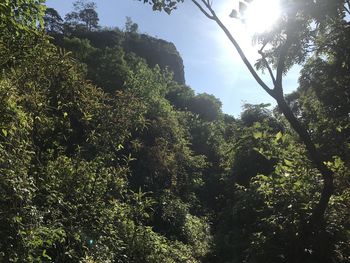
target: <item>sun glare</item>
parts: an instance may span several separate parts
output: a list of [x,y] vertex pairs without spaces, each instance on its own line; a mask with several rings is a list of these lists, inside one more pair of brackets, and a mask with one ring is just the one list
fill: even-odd
[[[264,33],[265,31],[269,31],[278,21],[281,15],[280,0],[254,0],[250,1],[242,0],[219,0],[215,3],[219,3],[216,7],[219,18],[231,33],[239,44],[250,61],[254,61],[260,57],[257,51],[258,50],[251,38],[256,34]],[[230,60],[232,52],[238,59],[238,53],[236,53],[234,48],[223,33],[218,31],[216,34],[216,39],[221,51],[221,59],[227,63],[238,63],[237,60]],[[240,3],[244,3],[244,12],[240,12]],[[229,15],[232,10],[235,10],[235,16]]]
[[247,5],[247,9],[243,17],[248,31],[251,33],[262,33],[269,30],[277,21],[280,15],[280,7],[279,0],[255,0],[248,4]]

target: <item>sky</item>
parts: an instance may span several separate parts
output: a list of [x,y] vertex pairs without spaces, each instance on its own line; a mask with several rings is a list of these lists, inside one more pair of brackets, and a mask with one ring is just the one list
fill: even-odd
[[[156,12],[152,10],[151,6],[136,0],[95,0],[101,26],[116,27],[123,29],[127,17],[131,17],[133,21],[139,25],[139,31],[164,40],[174,43],[184,62],[186,84],[199,93],[207,92],[219,98],[223,105],[223,112],[238,117],[244,103],[258,104],[263,103],[274,103],[273,99],[268,96],[258,85],[252,77],[225,35],[215,23],[207,18],[189,1],[179,5],[177,9],[169,15],[164,12]],[[252,46],[251,37],[246,26],[239,22],[229,18],[230,11],[237,0],[213,0],[215,10],[235,36],[253,64],[257,58],[256,47]],[[56,9],[62,17],[72,10],[74,0],[47,0],[45,5]],[[300,68],[295,66],[284,78],[284,87],[285,93],[289,93],[297,88],[297,80]],[[262,78],[268,80],[267,75],[262,75]],[[260,0],[266,2],[271,0]]]

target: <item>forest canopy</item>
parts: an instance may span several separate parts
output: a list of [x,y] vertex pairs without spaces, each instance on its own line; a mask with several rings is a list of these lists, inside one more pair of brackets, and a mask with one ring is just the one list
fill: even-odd
[[[281,1],[290,8],[275,31],[258,36],[258,44],[266,46],[255,66],[245,61],[254,78],[277,102],[277,106],[245,104],[239,118],[223,113],[221,101],[208,93],[197,94],[186,84],[182,59],[174,44],[139,32],[140,26],[127,17],[124,29],[100,26],[97,3],[79,0],[75,2],[70,12],[63,17],[54,8],[46,8],[41,0],[5,0],[0,5],[0,45],[1,67],[0,90],[0,242],[0,262],[69,262],[182,263],[329,262],[350,263],[350,94],[349,84],[350,56],[350,4],[347,0]],[[295,63],[302,65],[298,89],[290,94],[283,94],[282,79],[287,70]],[[192,0],[194,4],[223,30],[234,46],[235,39],[216,16],[209,1]],[[140,0],[152,5],[154,10],[173,11],[182,0]],[[266,86],[257,75],[261,68],[272,72],[274,87]]]

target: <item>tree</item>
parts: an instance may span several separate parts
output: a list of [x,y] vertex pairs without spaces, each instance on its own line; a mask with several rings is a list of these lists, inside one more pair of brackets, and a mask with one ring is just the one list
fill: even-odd
[[[16,24],[0,32],[1,77],[0,82],[0,221],[0,262],[116,262],[127,263],[220,262],[241,263],[264,262],[331,262],[348,263],[350,256],[350,191],[348,150],[349,132],[348,75],[349,67],[347,23],[342,17],[318,31],[322,33],[313,47],[321,57],[309,59],[303,70],[299,90],[285,99],[298,120],[310,133],[312,140],[317,143],[327,159],[326,165],[334,171],[335,189],[322,226],[309,232],[304,232],[323,185],[322,175],[306,157],[306,150],[279,111],[268,110],[266,105],[246,105],[240,119],[223,114],[219,100],[205,93],[196,95],[191,88],[175,82],[172,74],[158,66],[166,54],[181,67],[182,61],[173,44],[136,33],[126,42],[126,32],[107,30],[90,31],[76,12],[78,28],[48,37],[36,26],[27,26],[25,17],[16,17]],[[152,3],[172,3],[168,11],[176,7],[174,0],[153,0]],[[6,5],[14,4],[15,12],[22,12],[15,6],[23,1],[6,1]],[[298,58],[305,57],[309,51],[293,50],[299,54]],[[312,258],[301,258],[306,249]],[[12,19],[8,13],[0,23]],[[147,54],[145,61],[138,56]],[[267,59],[273,64],[274,55]],[[298,234],[304,231],[303,240]],[[242,187],[233,181],[247,185]],[[153,56],[155,49],[160,55]],[[334,147],[339,143],[345,147]],[[328,134],[332,140],[326,141]]]
[[75,10],[69,13],[65,16],[66,25],[67,23],[68,27],[78,28],[81,28],[90,31],[96,30],[98,28],[98,24],[99,20],[98,15],[96,11],[97,5],[96,7],[96,3],[92,2],[87,2],[84,0],[77,0],[73,5]]
[[[15,1],[9,0],[5,0],[0,3],[0,51],[1,61],[0,66],[1,68],[10,66],[18,59],[25,55],[25,50],[31,45],[35,45],[35,39],[34,35],[39,35],[38,26],[43,26],[43,17],[45,9],[44,0],[27,0],[29,1],[21,0]],[[24,40],[25,37],[30,38],[34,41],[30,44]]]
[[[131,176],[139,176],[131,170],[129,150],[123,147],[131,144],[131,135],[143,132],[146,125],[146,117],[154,119],[154,133],[163,132],[156,137],[165,137],[151,149],[160,154],[155,157],[150,154],[150,161],[164,161],[164,167],[149,167],[165,171],[169,168],[172,176],[185,177],[186,173],[176,167],[180,163],[184,169],[193,165],[187,162],[191,154],[183,137],[183,127],[172,125],[180,119],[164,97],[170,74],[163,75],[159,68],[152,70],[140,58],[132,57],[128,69],[122,73],[128,79],[121,90],[108,94],[86,81],[82,66],[67,53],[50,44],[45,35],[38,34],[36,43],[32,46],[32,39],[28,36],[24,37],[25,56],[14,63],[11,68],[2,69],[2,77],[0,81],[0,176],[0,262],[185,262],[197,262],[207,253],[210,239],[208,223],[188,212],[184,216],[180,231],[183,239],[171,239],[153,230],[149,223],[154,209],[154,198],[141,191],[132,191],[128,184]],[[117,46],[105,51],[103,58],[95,62],[102,67],[119,65],[112,58],[122,52]],[[79,52],[80,58],[84,58],[83,53],[95,52],[88,41],[72,39],[73,52]],[[165,156],[161,150],[167,147],[167,136],[173,136],[174,140]],[[157,123],[163,123],[165,130],[157,129]],[[174,150],[177,150],[177,161],[173,162]],[[11,56],[18,56],[12,52],[16,48],[9,51]],[[124,61],[123,56],[118,56],[120,60]]]
[[184,0],[140,0],[138,1],[142,1],[145,3],[150,3],[148,4],[152,5],[154,11],[155,10],[159,11],[163,10],[169,14],[170,14],[172,10],[176,9],[176,4],[182,2],[184,2]]
[[19,0],[15,1],[9,0],[4,0],[0,5],[0,29],[2,33],[4,29],[11,31],[23,31],[36,29],[38,22],[42,24],[43,20],[42,20],[45,9],[44,0]]
[[51,8],[47,8],[45,12],[45,14],[43,18],[44,22],[44,26],[47,33],[62,33],[63,25],[63,20],[59,14],[55,9]]
[[212,95],[210,95],[206,93],[201,93],[203,94],[199,94],[192,98],[190,102],[188,107],[190,111],[191,111],[198,114],[203,119],[208,121],[212,121],[217,120],[223,117],[223,115],[221,111],[221,105],[222,107],[221,101],[216,98]]
[[132,17],[126,17],[125,27],[125,31],[129,33],[137,33],[138,31],[138,24],[133,22],[131,18]]
[[[301,246],[299,255],[305,256],[303,249],[313,234],[312,233],[320,228],[331,196],[332,196],[334,189],[333,181],[334,175],[333,171],[325,165],[324,160],[306,128],[295,115],[286,101],[283,90],[283,76],[293,64],[302,62],[315,51],[312,47],[316,47],[320,38],[330,28],[327,24],[333,21],[344,21],[344,12],[349,13],[349,2],[344,0],[330,1],[325,0],[319,1],[281,1],[284,7],[284,11],[277,26],[268,33],[258,36],[257,41],[260,46],[259,51],[261,58],[257,61],[256,70],[248,59],[235,38],[217,15],[210,0],[192,0],[192,3],[209,19],[215,22],[226,35],[229,40],[238,52],[241,58],[255,80],[271,97],[275,99],[281,112],[304,144],[307,150],[310,159],[322,175],[324,183],[319,200],[306,224],[303,229],[300,239]],[[175,8],[177,3],[184,1],[182,0],[143,0],[143,2],[152,4],[155,10],[163,10],[169,13]],[[269,73],[273,84],[271,88],[261,78],[258,73],[257,69],[266,69]],[[237,14],[237,9],[232,12]]]

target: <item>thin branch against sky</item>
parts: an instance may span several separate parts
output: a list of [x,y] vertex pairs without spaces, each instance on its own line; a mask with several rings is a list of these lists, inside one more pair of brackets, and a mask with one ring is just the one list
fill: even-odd
[[[182,57],[184,62],[186,83],[198,93],[206,92],[215,95],[223,102],[223,112],[239,116],[243,103],[275,103],[268,95],[258,87],[255,81],[251,78],[250,74],[224,34],[218,30],[215,24],[209,22],[191,2],[186,2],[169,16],[165,13],[154,12],[151,7],[136,1],[120,1],[98,0],[97,5],[101,25],[106,26],[123,28],[127,16],[131,17],[139,26],[140,31],[174,43]],[[241,34],[245,30],[229,17],[230,11],[226,1],[216,1],[216,7],[219,15],[223,17],[237,29],[234,33],[241,33],[237,40],[244,43],[244,50],[248,55],[249,59],[253,62],[258,57],[257,49],[251,46],[251,40]],[[294,67],[283,81],[286,94],[297,88],[297,79],[299,72],[299,67]],[[58,1],[48,0],[47,5],[56,9],[63,16],[72,9],[73,0]],[[271,78],[267,71],[261,78],[267,81]]]

